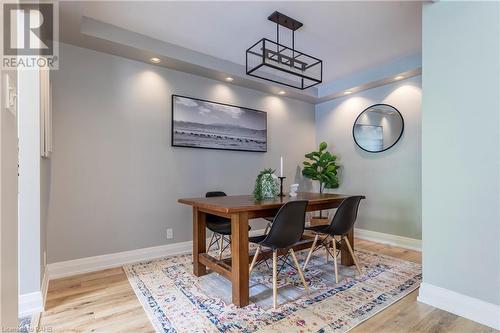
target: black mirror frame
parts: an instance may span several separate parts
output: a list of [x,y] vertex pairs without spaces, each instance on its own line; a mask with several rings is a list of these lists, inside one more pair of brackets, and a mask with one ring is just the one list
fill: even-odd
[[[371,153],[380,153],[388,150],[398,143],[401,138],[403,134],[405,125],[404,123],[404,119],[402,115],[399,111],[398,109],[391,105],[383,103],[378,103],[380,104],[374,104],[368,107],[361,112],[356,118],[354,122],[352,130],[352,134],[354,141],[358,147],[364,151]],[[375,107],[378,106],[385,106],[389,107],[393,109],[398,113],[400,117],[402,122],[402,126],[401,131],[398,137],[393,144],[386,148],[382,150],[376,151],[371,151],[364,148],[357,142],[354,131],[355,130],[355,126],[358,120],[362,114],[366,111],[371,108]]]

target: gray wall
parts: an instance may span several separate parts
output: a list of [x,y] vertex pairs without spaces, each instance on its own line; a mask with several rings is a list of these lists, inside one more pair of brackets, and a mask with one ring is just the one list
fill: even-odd
[[50,198],[51,169],[51,160],[49,159],[41,158],[40,165],[40,273],[41,271],[40,277],[42,280],[44,275],[45,269],[45,265],[47,246],[47,234],[48,214]]
[[[331,151],[337,155],[342,166],[340,170],[340,187],[332,192],[366,195],[367,199],[362,202],[357,222],[358,228],[417,239],[421,239],[421,94],[421,77],[415,77],[320,104],[316,106],[316,134],[317,142],[326,141],[329,145]],[[381,153],[369,153],[362,150],[355,144],[352,134],[352,128],[356,118],[366,107],[378,103],[384,103],[392,105],[398,109],[404,118],[405,126],[403,136],[393,148]]]
[[[191,209],[176,203],[177,198],[203,195],[208,190],[224,190],[229,194],[248,194],[252,192],[256,176],[261,169],[269,167],[278,168],[281,154],[285,160],[285,173],[290,183],[302,180],[295,174],[304,154],[315,147],[314,109],[311,104],[262,93],[233,85],[68,45],[61,45],[60,70],[53,72],[53,112],[54,144],[51,165],[51,193],[47,231],[48,263],[184,241],[192,239]],[[173,93],[258,109],[268,112],[268,153],[256,153],[180,148],[170,147],[171,97]],[[174,240],[166,240],[166,228],[174,228]]]
[[500,144],[499,136],[500,84],[499,80],[500,40],[499,2],[448,2],[444,1],[423,6],[423,70],[422,177],[423,257],[423,272],[424,282],[496,304],[500,304],[500,182],[499,172]]

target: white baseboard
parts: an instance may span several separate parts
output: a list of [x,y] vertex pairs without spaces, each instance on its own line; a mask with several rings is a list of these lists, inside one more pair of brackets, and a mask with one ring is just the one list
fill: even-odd
[[390,234],[383,233],[362,229],[355,228],[354,233],[355,238],[371,241],[379,243],[412,250],[421,252],[422,246],[422,241],[418,239],[409,238]]
[[128,251],[83,258],[48,264],[48,276],[50,280],[80,274],[116,267],[135,262],[153,259],[161,257],[189,253],[192,249],[192,241],[177,243]]
[[18,312],[20,317],[22,317],[43,311],[43,300],[42,293],[39,291],[36,292],[19,295],[19,308]]
[[22,317],[44,311],[46,298],[48,289],[48,279],[47,270],[45,269],[43,277],[41,284],[40,291],[19,295],[19,317]]
[[47,296],[48,289],[49,279],[48,273],[47,266],[45,266],[43,274],[43,277],[41,285],[42,303],[42,307],[44,311],[45,308],[45,304]]
[[[192,250],[192,241],[186,241],[177,243],[122,252],[96,256],[83,258],[61,262],[53,263],[47,265],[47,274],[49,280],[71,276],[111,268],[118,267],[126,264],[168,256],[190,253]],[[264,229],[259,230],[250,230],[250,236],[263,234]]]
[[498,330],[500,330],[500,305],[496,305],[443,288],[432,285],[424,282],[420,285],[419,295],[417,299],[419,302],[427,304],[446,311],[471,320]]

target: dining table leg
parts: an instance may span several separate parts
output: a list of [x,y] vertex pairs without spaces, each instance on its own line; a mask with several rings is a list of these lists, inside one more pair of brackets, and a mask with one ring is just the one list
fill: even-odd
[[195,276],[199,277],[207,274],[206,266],[199,262],[199,254],[206,253],[206,213],[199,211],[197,207],[193,207],[193,272]]
[[[352,256],[351,256],[348,248],[346,243],[342,238],[341,245],[341,264],[345,266],[350,266],[354,265],[354,262]],[[352,228],[346,235],[353,250],[354,250],[354,233]]]
[[232,263],[231,267],[232,281],[232,303],[239,307],[243,307],[249,304],[249,266],[248,215],[246,212],[231,214],[231,251]]

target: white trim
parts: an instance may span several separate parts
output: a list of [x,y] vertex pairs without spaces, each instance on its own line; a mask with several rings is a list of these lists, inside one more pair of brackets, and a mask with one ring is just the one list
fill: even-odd
[[177,243],[140,249],[96,256],[48,264],[47,267],[49,280],[85,273],[121,266],[125,264],[167,256],[183,254],[188,253],[192,251],[192,241]]
[[[51,263],[47,265],[47,274],[49,280],[71,276],[79,274],[92,272],[105,269],[117,267],[127,264],[147,260],[168,256],[191,253],[192,249],[192,241],[186,241],[177,243],[122,252],[83,258],[55,263]],[[250,236],[262,234],[264,230],[250,230]]]
[[440,287],[426,283],[422,283],[419,292],[418,301],[471,320],[498,330],[500,330],[500,305],[493,304]]
[[19,317],[22,317],[43,311],[43,306],[42,293],[39,291],[36,292],[19,295]]
[[41,285],[42,303],[43,312],[45,310],[45,306],[47,295],[49,282],[48,271],[46,265],[44,268],[43,277]]
[[18,312],[20,318],[28,315],[39,313],[44,311],[46,298],[48,289],[48,281],[47,269],[45,269],[43,277],[41,284],[40,291],[19,295],[19,308]]
[[401,236],[377,232],[363,229],[355,228],[354,233],[355,238],[371,241],[379,243],[412,250],[421,252],[422,246],[422,241],[418,239],[409,238]]

